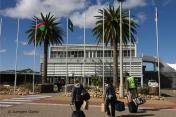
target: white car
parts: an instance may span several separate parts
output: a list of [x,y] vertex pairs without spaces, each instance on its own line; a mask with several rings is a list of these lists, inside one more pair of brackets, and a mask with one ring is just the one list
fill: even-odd
[[153,87],[158,87],[158,82],[155,80],[149,80],[148,82],[148,86]]

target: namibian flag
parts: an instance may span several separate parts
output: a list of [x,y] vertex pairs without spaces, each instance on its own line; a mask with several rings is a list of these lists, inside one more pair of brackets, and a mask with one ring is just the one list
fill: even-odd
[[42,23],[38,23],[36,26],[36,29],[40,29],[42,31],[46,30],[45,29],[45,23],[44,22],[40,22]]

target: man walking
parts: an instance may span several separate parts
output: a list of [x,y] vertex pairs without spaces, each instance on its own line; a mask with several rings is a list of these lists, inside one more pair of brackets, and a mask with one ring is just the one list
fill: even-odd
[[131,102],[132,102],[133,99],[137,97],[137,83],[134,77],[129,75],[129,73],[126,73],[127,81],[126,90],[127,88],[128,97],[128,101]]

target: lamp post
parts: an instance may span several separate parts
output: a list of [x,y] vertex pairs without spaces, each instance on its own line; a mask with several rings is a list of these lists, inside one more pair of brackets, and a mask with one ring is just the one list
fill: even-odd
[[125,0],[117,0],[120,4],[120,88],[119,86],[120,91],[119,94],[120,92],[120,97],[123,97],[124,96],[123,83],[123,55],[122,48],[123,50],[122,45],[123,47],[122,43],[123,45],[122,38],[122,2]]

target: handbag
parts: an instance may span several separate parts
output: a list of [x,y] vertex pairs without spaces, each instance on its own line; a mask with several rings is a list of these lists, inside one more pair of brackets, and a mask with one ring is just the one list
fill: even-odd
[[116,101],[115,104],[115,110],[120,111],[124,111],[125,110],[125,106],[124,102],[118,101]]
[[146,102],[144,98],[140,96],[141,97],[137,97],[133,99],[133,101],[136,105],[140,105],[145,103]]
[[81,94],[82,95],[82,99],[86,101],[90,99],[90,95],[84,88]]

